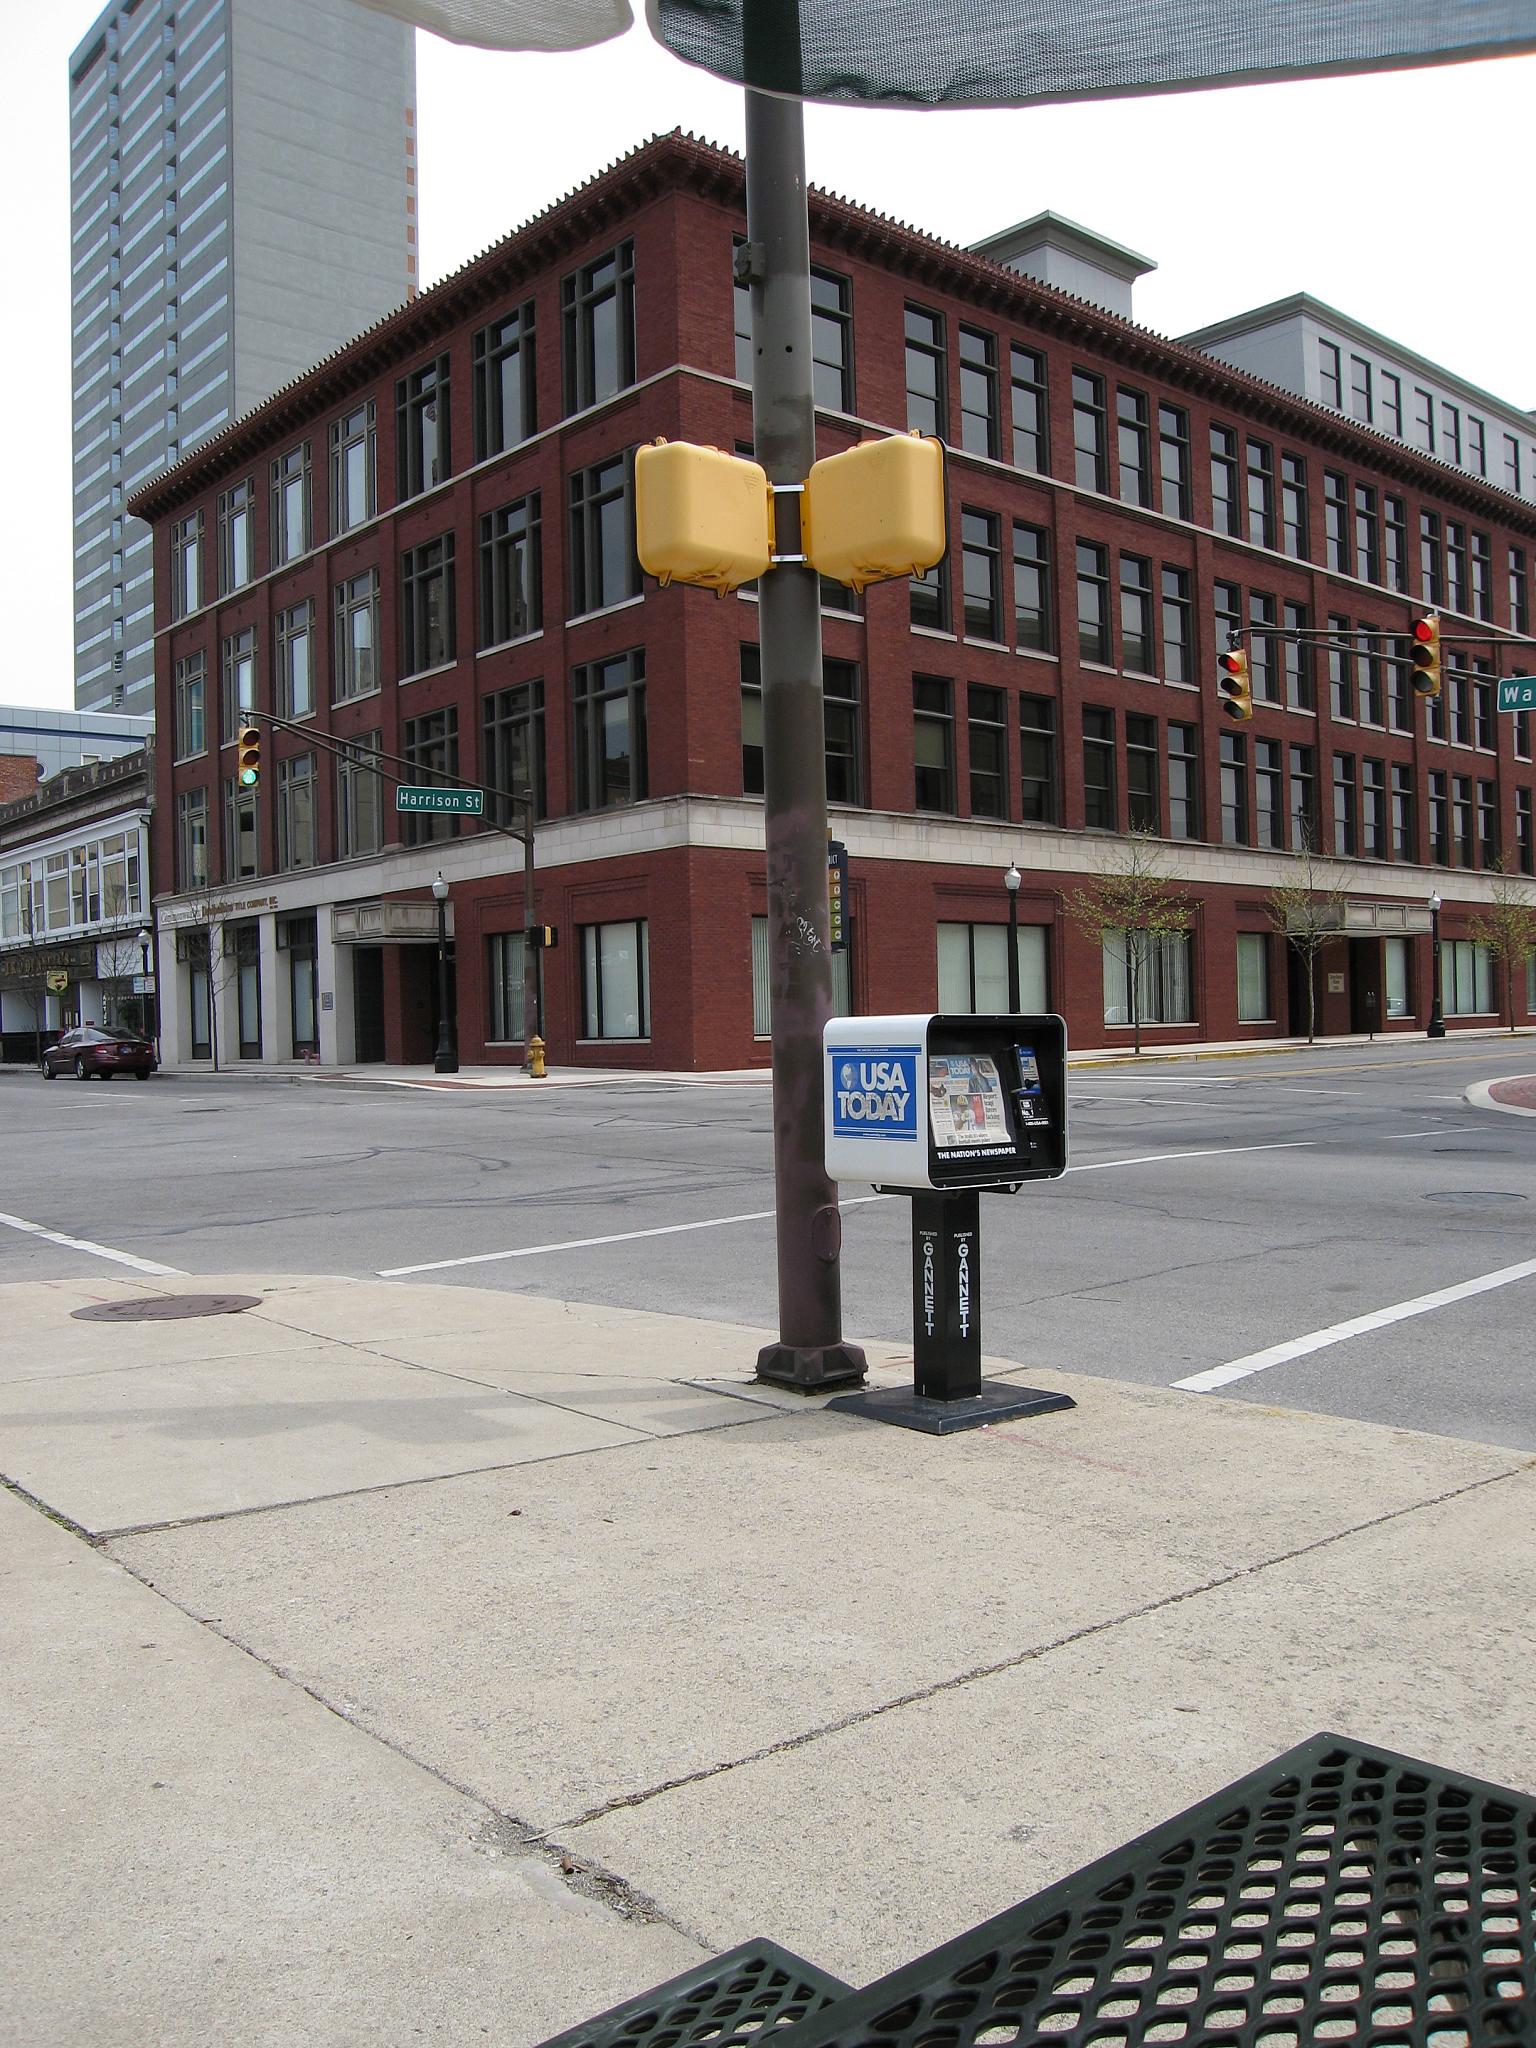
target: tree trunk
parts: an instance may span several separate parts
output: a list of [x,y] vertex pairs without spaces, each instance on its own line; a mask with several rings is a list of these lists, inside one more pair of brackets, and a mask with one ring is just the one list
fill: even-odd
[[1315,971],[1316,959],[1316,951],[1308,951],[1306,955],[1308,1008],[1308,1045],[1315,1043],[1316,1003]]
[[1133,1031],[1133,1055],[1139,1058],[1142,1049],[1138,978],[1140,959],[1140,940],[1127,932],[1127,965],[1129,998]]
[[214,943],[211,927],[207,941],[208,974],[207,979],[207,1000],[209,1009],[210,1043],[212,1070],[216,1075],[219,1071],[218,1053],[217,992],[214,967]]

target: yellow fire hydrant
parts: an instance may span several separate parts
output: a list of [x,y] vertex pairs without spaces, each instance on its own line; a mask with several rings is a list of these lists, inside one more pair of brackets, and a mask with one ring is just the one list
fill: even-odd
[[528,1046],[528,1070],[530,1078],[546,1078],[545,1055],[545,1043],[540,1035],[535,1034],[530,1040]]

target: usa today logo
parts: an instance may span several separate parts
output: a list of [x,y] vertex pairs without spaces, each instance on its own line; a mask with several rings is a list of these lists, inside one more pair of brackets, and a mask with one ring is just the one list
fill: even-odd
[[830,1055],[833,1135],[837,1137],[914,1141],[917,1134],[917,1049],[910,1047],[841,1047]]

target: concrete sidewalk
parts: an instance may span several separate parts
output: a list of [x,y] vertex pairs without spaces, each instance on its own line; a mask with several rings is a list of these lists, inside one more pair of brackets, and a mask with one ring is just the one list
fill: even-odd
[[[1536,1602],[1536,1460],[1503,1449],[994,1361],[989,1371],[1071,1391],[1076,1410],[940,1440],[853,1420],[749,1381],[761,1331],[464,1288],[245,1275],[176,1285],[259,1296],[244,1314],[122,1326],[73,1319],[80,1306],[157,1295],[161,1283],[108,1278],[0,1287],[0,1674],[0,1800],[7,1815],[0,2041],[36,2048],[400,2042],[530,2044],[753,1933],[765,1933],[860,1983],[1061,1876],[1323,1726],[1536,1790],[1528,1618]],[[877,1381],[909,1379],[910,1356],[872,1346]]]

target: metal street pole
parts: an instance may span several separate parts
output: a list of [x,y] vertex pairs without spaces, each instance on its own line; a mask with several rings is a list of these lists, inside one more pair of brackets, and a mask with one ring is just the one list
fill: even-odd
[[439,1020],[438,1039],[433,1070],[441,1075],[459,1072],[448,998],[446,906],[449,893],[449,887],[440,872],[431,887],[437,908],[437,935]]
[[1011,864],[1004,877],[1009,903],[1009,925],[1007,975],[1008,1007],[1011,1014],[1018,1014],[1020,1007],[1020,983],[1017,941],[1018,937],[1018,896],[1022,878],[1016,864]]
[[[760,579],[758,607],[764,731],[765,815],[769,923],[779,1339],[759,1352],[757,1377],[807,1392],[864,1380],[864,1352],[842,1339],[840,1288],[841,1216],[823,1158],[823,1030],[832,1008],[819,583],[800,549],[800,489],[815,458],[808,216],[801,103],[746,91],[747,244],[737,260],[752,295],[753,411],[756,456],[776,490],[778,564]],[[760,14],[748,4],[748,32]]]
[[1432,991],[1430,1016],[1426,1035],[1430,1038],[1443,1038],[1446,1034],[1443,1012],[1440,921],[1442,900],[1437,890],[1428,899],[1432,922]]
[[545,1069],[542,1061],[536,1061],[533,1039],[543,1040],[541,985],[541,951],[531,943],[535,924],[536,890],[534,835],[534,796],[531,788],[513,792],[521,799],[524,817],[524,1036],[525,1052],[524,1069],[533,1077],[543,1077]]

